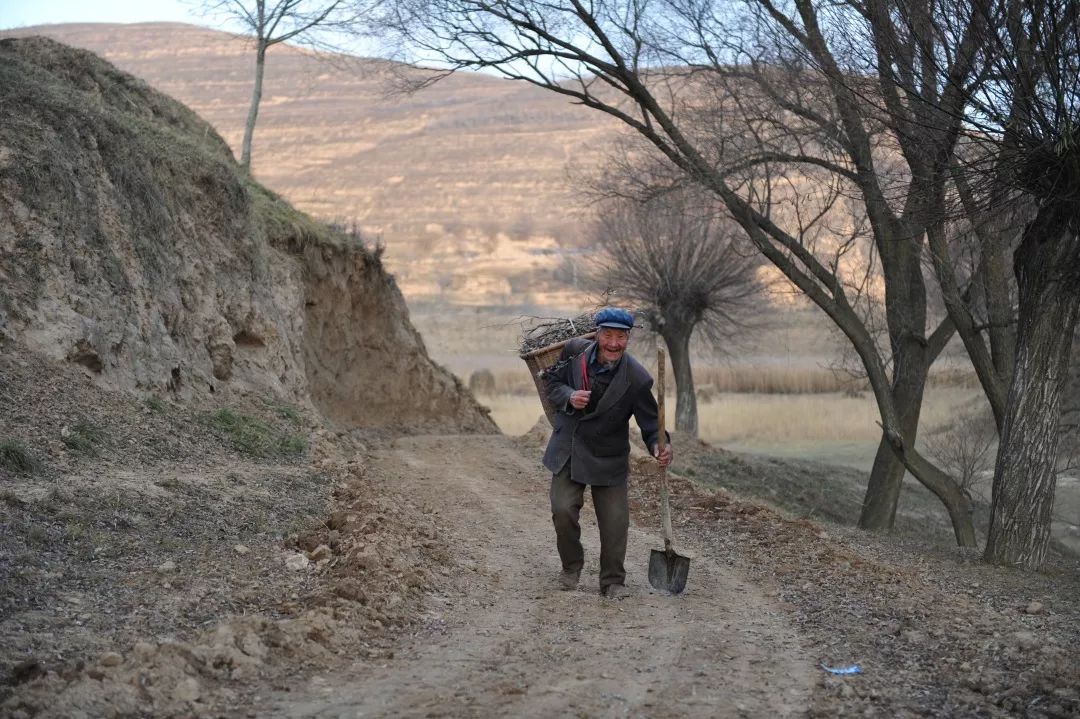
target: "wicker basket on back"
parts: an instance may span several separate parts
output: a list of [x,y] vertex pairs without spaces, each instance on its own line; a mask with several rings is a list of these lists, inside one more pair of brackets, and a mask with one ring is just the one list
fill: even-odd
[[[525,361],[537,390],[546,416],[550,424],[554,425],[554,416],[555,410],[552,406],[547,396],[543,375],[544,371],[557,362],[564,346],[574,338],[571,338],[542,347],[520,355],[521,359]],[[595,331],[578,337],[582,339],[591,339],[595,337]]]

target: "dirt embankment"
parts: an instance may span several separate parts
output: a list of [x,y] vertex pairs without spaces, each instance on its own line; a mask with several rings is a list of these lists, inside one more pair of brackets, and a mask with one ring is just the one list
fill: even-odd
[[432,362],[409,320],[403,299],[379,259],[360,239],[316,223],[245,176],[214,129],[189,110],[91,54],[42,38],[0,39],[0,335],[36,353],[81,365],[102,386],[191,400],[265,393],[305,405],[310,402],[344,426],[407,428],[422,424],[453,431],[495,431],[485,412],[448,372]]
[[0,717],[190,716],[245,702],[241,692],[287,683],[308,666],[333,666],[340,654],[385,656],[391,632],[414,617],[424,593],[433,589],[450,556],[431,510],[369,473],[364,440],[328,429],[322,418],[298,406],[267,398],[192,406],[156,398],[145,401],[99,388],[75,366],[7,352],[0,355],[0,483]]
[[[547,473],[538,465],[544,431],[526,437],[339,435],[283,405],[242,406],[276,432],[300,434],[311,443],[302,455],[283,455],[281,441],[256,444],[213,420],[219,412],[191,410],[178,403],[148,404],[101,390],[75,373],[50,386],[56,368],[1,364],[0,419],[18,425],[26,443],[46,449],[38,475],[7,477],[0,545],[5,674],[3,711],[15,716],[119,715],[378,716],[990,716],[1073,717],[1080,713],[1077,569],[1060,565],[1043,575],[1003,572],[927,545],[904,544],[802,519],[790,520],[767,508],[674,477],[676,540],[695,554],[687,593],[676,599],[653,594],[644,578],[649,548],[657,545],[656,486],[647,457],[634,460],[628,598],[614,603],[597,595],[596,530],[588,504],[582,514],[588,563],[578,592],[556,590],[558,565],[547,506]],[[711,450],[676,440],[681,467],[705,472]],[[106,430],[89,447],[70,440],[88,423]],[[859,664],[863,674],[835,677],[821,668]]]

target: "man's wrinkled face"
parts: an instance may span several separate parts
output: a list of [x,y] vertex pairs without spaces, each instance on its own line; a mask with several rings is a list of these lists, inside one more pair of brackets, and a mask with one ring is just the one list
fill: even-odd
[[597,334],[597,340],[599,351],[599,360],[604,363],[617,362],[623,355],[627,347],[630,331],[621,329],[608,327],[600,327]]

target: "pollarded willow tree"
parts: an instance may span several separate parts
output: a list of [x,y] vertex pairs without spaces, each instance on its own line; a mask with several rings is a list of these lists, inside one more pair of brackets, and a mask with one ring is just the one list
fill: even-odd
[[[661,0],[645,3],[628,0],[427,0],[399,5],[396,27],[420,59],[436,60],[452,68],[493,69],[512,79],[530,82],[617,118],[656,148],[673,167],[714,194],[763,256],[831,318],[858,354],[877,401],[884,433],[869,481],[860,525],[874,530],[892,527],[905,467],[945,503],[959,544],[975,546],[968,500],[954,480],[923,457],[914,447],[929,367],[954,331],[951,319],[931,326],[922,264],[929,225],[942,220],[929,200],[944,179],[932,172],[934,155],[951,156],[963,118],[963,99],[936,82],[922,83],[897,114],[882,106],[881,63],[893,63],[917,74],[925,49],[906,30],[930,3],[897,4],[880,0],[821,3],[810,0]],[[881,347],[857,310],[846,265],[862,236],[867,237],[882,273],[887,340]],[[972,16],[958,35],[932,39],[948,47],[949,75],[962,84],[978,71],[980,17]],[[927,128],[918,142],[894,130],[899,121]],[[842,222],[835,213],[837,196],[848,199],[855,221]],[[820,242],[825,227],[835,228],[836,241]],[[886,36],[907,37],[907,43],[885,44]]]
[[[993,410],[1000,435],[993,487],[991,521],[984,558],[993,563],[1036,569],[1043,563],[1048,545],[1055,490],[1063,392],[1068,379],[1071,350],[1080,312],[1080,5],[1074,0],[952,0],[932,21],[912,32],[918,38],[953,32],[959,17],[978,16],[984,70],[976,83],[958,84],[953,91],[965,103],[964,150],[939,161],[934,170],[953,178],[955,195],[976,228],[983,262],[996,277],[984,289],[984,322],[979,322],[978,309],[962,300],[949,274],[951,259],[938,237],[930,240],[946,300]],[[1010,259],[1015,282],[1015,305],[1006,276]],[[910,83],[899,76],[892,81],[900,95]],[[936,81],[950,82],[938,66]],[[933,198],[944,209],[945,196]]]
[[750,311],[761,306],[762,288],[755,269],[761,264],[757,254],[747,247],[736,225],[714,207],[714,202],[698,187],[684,187],[655,192],[643,199],[610,198],[599,204],[591,236],[598,253],[595,277],[601,287],[618,289],[619,295],[640,307],[650,328],[663,338],[670,354],[677,393],[675,429],[694,437],[698,436],[698,417],[691,359],[691,340],[696,336],[713,347],[723,348],[746,328]]

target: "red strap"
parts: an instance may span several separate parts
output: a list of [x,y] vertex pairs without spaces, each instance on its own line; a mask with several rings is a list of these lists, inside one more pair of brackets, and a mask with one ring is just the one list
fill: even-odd
[[582,377],[582,389],[589,392],[589,384],[587,372],[587,364],[588,360],[587,353],[582,353],[582,361],[581,365]]

